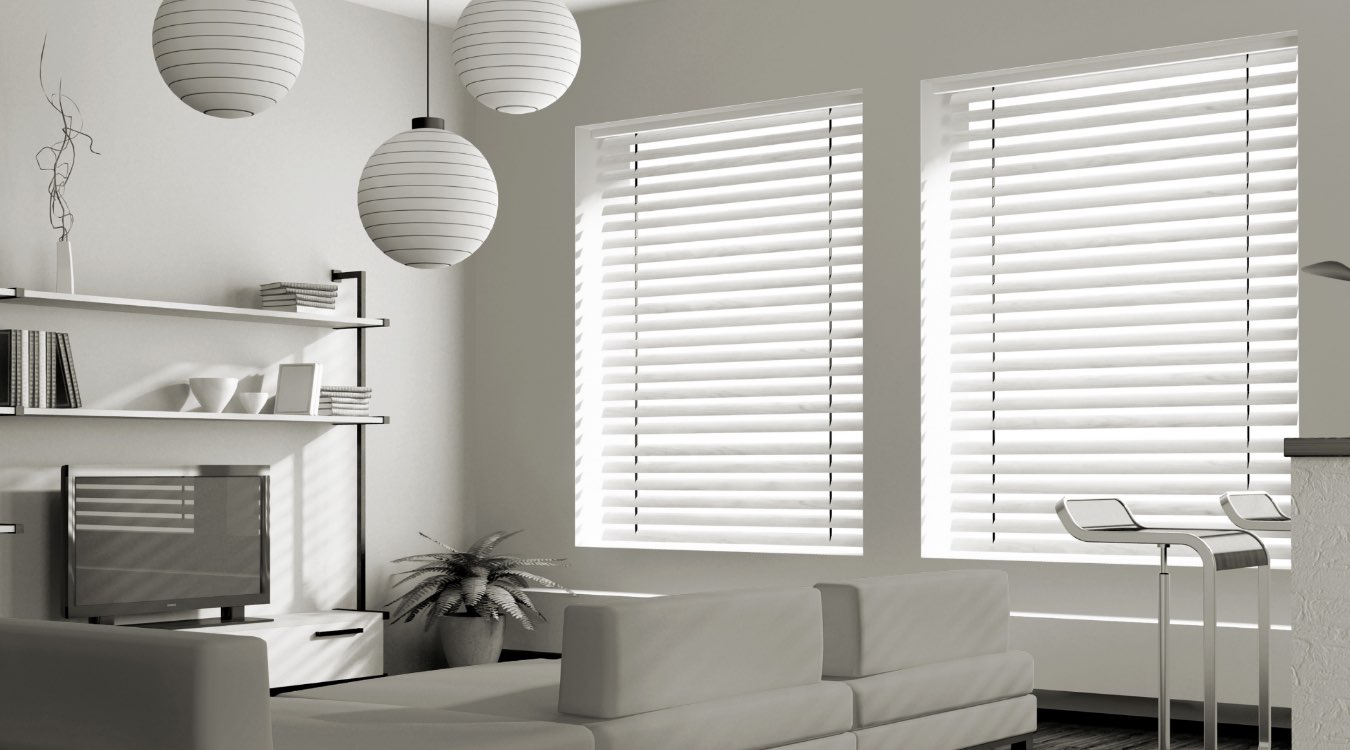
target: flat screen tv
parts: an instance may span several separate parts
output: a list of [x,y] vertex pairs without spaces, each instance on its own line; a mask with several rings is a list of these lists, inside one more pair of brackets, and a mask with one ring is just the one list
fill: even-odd
[[270,594],[268,513],[269,483],[266,466],[208,466],[169,469],[68,467],[62,468],[62,490],[68,522],[66,616],[70,618],[170,612],[219,607],[228,608],[267,603]]

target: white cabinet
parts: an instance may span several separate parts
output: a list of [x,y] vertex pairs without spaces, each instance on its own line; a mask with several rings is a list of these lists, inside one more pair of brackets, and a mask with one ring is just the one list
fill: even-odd
[[384,618],[380,612],[347,611],[328,611],[274,615],[272,621],[231,624],[195,628],[194,632],[216,633],[257,637],[267,642],[269,670],[269,687],[274,689],[351,679],[380,676],[384,673],[383,652]]

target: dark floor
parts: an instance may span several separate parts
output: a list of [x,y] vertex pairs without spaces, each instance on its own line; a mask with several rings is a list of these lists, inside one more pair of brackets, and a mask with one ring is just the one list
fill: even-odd
[[[1035,741],[1035,750],[1152,750],[1157,747],[1156,724],[1150,720],[1113,719],[1091,715],[1076,716],[1065,712],[1054,712],[1053,716],[1041,718]],[[1253,750],[1257,745],[1257,731],[1255,727],[1224,725],[1220,727],[1219,750]],[[1189,722],[1174,722],[1172,737],[1172,750],[1201,750],[1203,745],[1200,725]],[[1289,730],[1276,729],[1273,738],[1273,750],[1290,750]]]

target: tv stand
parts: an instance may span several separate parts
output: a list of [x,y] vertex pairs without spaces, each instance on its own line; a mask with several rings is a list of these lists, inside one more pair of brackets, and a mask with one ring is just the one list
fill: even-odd
[[[180,620],[130,624],[130,626],[163,629],[187,629],[237,624],[273,622],[272,619],[248,617],[244,615],[245,607],[241,606],[220,607],[220,617],[185,620]],[[115,617],[111,616],[88,617],[89,624],[106,625],[115,625]]]
[[176,630],[181,629],[191,629],[245,624],[274,622],[274,620],[267,618],[246,617],[234,619],[220,618],[207,618],[188,620],[181,620],[133,624],[132,627],[139,627]]

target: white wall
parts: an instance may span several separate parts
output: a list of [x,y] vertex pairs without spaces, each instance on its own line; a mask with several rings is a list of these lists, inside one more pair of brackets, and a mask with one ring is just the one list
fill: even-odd
[[[1350,152],[1342,144],[1350,115],[1343,92],[1344,30],[1350,27],[1350,5],[1335,2],[1242,0],[1059,0],[883,2],[879,0],[662,0],[582,13],[583,61],[577,81],[562,101],[531,117],[478,113],[474,139],[494,164],[503,196],[498,225],[483,252],[469,266],[472,322],[467,465],[478,530],[527,528],[512,548],[528,554],[566,555],[572,564],[557,577],[578,588],[661,593],[811,582],[828,578],[962,567],[971,564],[919,558],[919,82],[924,79],[1288,30],[1300,30],[1303,152],[1302,231],[1304,262],[1350,255],[1342,236],[1343,175],[1350,173]],[[854,88],[866,90],[866,447],[867,554],[858,558],[589,549],[573,547],[573,129],[579,125]],[[1153,692],[1153,626],[1090,621],[1022,619],[1015,628],[1016,644],[1036,654],[1041,688],[1132,695]],[[1155,578],[1151,568],[1008,562],[1016,610],[1105,617],[1151,617],[1155,609]],[[1342,330],[1350,288],[1315,279],[1304,284],[1303,435],[1344,434],[1350,427],[1350,401],[1341,396],[1350,371]],[[1254,702],[1255,672],[1246,630],[1225,634],[1220,700]],[[1250,622],[1254,617],[1254,577],[1245,572],[1221,576],[1220,620]],[[1174,617],[1198,619],[1198,575],[1174,574]],[[1199,698],[1193,649],[1177,651],[1179,697]],[[1288,573],[1276,572],[1276,622],[1287,623]],[[554,622],[531,639],[511,630],[516,646],[554,644],[559,626]],[[1277,674],[1287,674],[1287,633],[1277,633]],[[1276,702],[1287,706],[1288,683],[1276,686]]]
[[[304,68],[292,93],[278,105],[253,119],[228,121],[203,116],[178,101],[159,78],[149,44],[157,0],[4,0],[0,13],[0,285],[52,289],[54,233],[46,227],[45,175],[34,166],[33,153],[57,137],[58,119],[44,104],[37,82],[38,49],[48,34],[47,75],[78,101],[101,156],[82,154],[68,193],[75,210],[76,290],[96,294],[251,306],[257,283],[278,280],[325,280],[331,268],[370,271],[369,313],[392,319],[392,328],[369,333],[369,381],[375,390],[375,411],[392,416],[391,426],[369,428],[369,601],[373,608],[388,602],[389,559],[426,550],[418,531],[461,542],[469,519],[462,497],[464,273],[411,270],[384,258],[364,235],[354,203],[358,177],[370,152],[424,111],[423,27],[414,21],[336,0],[295,0],[308,36]],[[0,616],[59,617],[64,567],[58,481],[61,464],[134,464],[259,463],[273,465],[274,604],[260,612],[351,606],[354,587],[354,429],[313,426],[8,419],[0,421],[0,519],[26,524],[26,534],[0,538]],[[198,374],[268,375],[271,390],[277,362],[319,359],[327,364],[326,383],[354,383],[354,336],[277,326],[0,307],[0,326],[70,331],[87,406],[179,408],[186,397],[183,379]],[[433,110],[461,131],[473,106],[449,71],[447,29],[435,29]],[[388,629],[388,668],[402,672],[438,658],[420,626]]]

